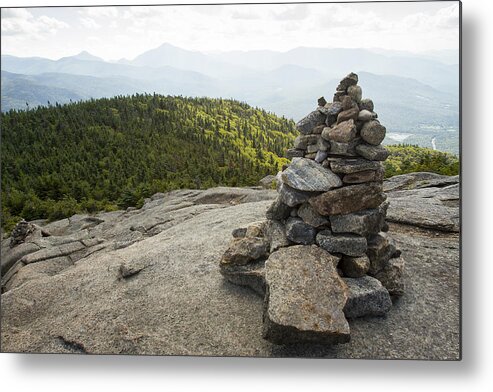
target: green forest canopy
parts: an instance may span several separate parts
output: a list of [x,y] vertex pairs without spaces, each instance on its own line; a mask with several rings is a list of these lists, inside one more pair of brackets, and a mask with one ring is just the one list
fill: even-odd
[[[275,174],[288,160],[283,157],[297,135],[294,122],[235,100],[178,97],[142,94],[136,94],[47,107],[40,107],[25,111],[10,111],[1,115],[2,125],[2,226],[8,232],[21,217],[27,220],[42,219],[56,220],[81,212],[106,211],[141,205],[144,199],[155,193],[181,188],[203,189],[221,185],[228,186],[255,186],[261,178],[268,174]],[[415,171],[432,171],[444,174],[458,174],[458,159],[451,155],[413,146],[390,146],[392,155],[386,163],[387,176]]]

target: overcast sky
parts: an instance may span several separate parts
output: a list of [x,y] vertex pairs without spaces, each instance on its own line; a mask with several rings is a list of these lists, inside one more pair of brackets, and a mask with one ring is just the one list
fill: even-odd
[[168,6],[24,8],[3,8],[1,16],[1,53],[19,56],[40,56],[54,59],[75,54],[83,50],[108,60],[124,58],[131,59],[143,52],[166,42],[189,50],[214,51],[266,49],[284,51],[300,46],[313,47],[377,48],[417,52],[459,48],[459,7],[456,1],[439,1],[435,2],[413,3],[324,4],[188,6]]

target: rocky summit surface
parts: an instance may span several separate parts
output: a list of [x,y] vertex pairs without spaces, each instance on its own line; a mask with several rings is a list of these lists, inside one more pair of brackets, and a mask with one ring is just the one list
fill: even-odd
[[[350,319],[351,341],[340,346],[310,343],[278,345],[263,339],[263,297],[250,288],[234,285],[223,278],[218,263],[227,248],[233,230],[263,219],[276,194],[274,190],[247,188],[215,188],[204,191],[184,190],[155,195],[140,208],[88,216],[79,215],[52,223],[37,222],[16,234],[13,242],[9,237],[2,242],[1,350],[5,352],[25,352],[127,354],[350,358],[455,359],[460,358],[459,267],[459,195],[458,178],[422,173],[414,173],[385,180],[383,187],[389,202],[387,218],[393,238],[406,261],[403,280],[406,288],[402,296],[394,300],[391,313],[381,316],[390,305],[385,295],[375,298],[372,317]],[[357,288],[354,307],[365,306],[368,287],[379,283],[345,280],[348,286]],[[262,282],[254,264],[249,264],[251,279]],[[258,247],[260,254],[264,251],[263,244],[250,244]],[[280,283],[276,275],[271,275],[273,280]]]

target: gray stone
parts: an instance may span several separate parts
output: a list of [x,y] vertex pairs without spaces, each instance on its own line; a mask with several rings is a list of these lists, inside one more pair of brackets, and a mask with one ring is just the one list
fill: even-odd
[[294,141],[294,145],[295,149],[302,150],[306,150],[309,145],[316,144],[318,140],[318,135],[309,134],[307,135],[300,135],[296,137]]
[[264,230],[266,239],[270,245],[270,251],[271,253],[282,247],[289,246],[291,244],[286,235],[285,225],[278,221],[274,220],[267,220]]
[[351,185],[326,192],[318,196],[310,198],[309,202],[319,214],[326,216],[331,215],[348,214],[357,211],[377,207],[386,200],[386,196],[382,192],[382,188],[381,184],[375,183],[363,183],[365,184]]
[[360,110],[368,110],[369,112],[373,112],[374,110],[374,105],[372,100],[370,99],[362,99],[359,105]]
[[327,104],[327,102],[323,96],[321,97],[317,100],[317,102],[318,106],[323,107]]
[[308,192],[300,191],[296,189],[292,188],[288,185],[282,183],[279,189],[279,195],[282,202],[290,207],[294,207],[298,205],[303,203],[315,195],[319,194],[319,192]]
[[246,230],[245,237],[251,237],[249,238],[256,237],[264,237],[265,225],[266,227],[267,221],[263,220],[261,221],[253,222],[248,225]]
[[298,216],[307,224],[316,228],[328,225],[329,223],[329,219],[317,213],[310,204],[306,202],[300,206],[298,210]]
[[333,264],[338,259],[316,246],[293,246],[287,248],[283,248],[271,254],[265,265],[265,277],[267,289],[264,305],[264,321],[263,334],[264,338],[276,344],[285,344],[305,342],[315,342],[329,344],[344,343],[349,341],[350,337],[349,326],[343,312],[348,297],[347,288],[344,282],[339,276]]
[[337,119],[337,116],[333,115],[328,115],[325,124],[326,126],[330,126],[336,123]]
[[220,269],[220,273],[230,282],[236,285],[245,286],[250,288],[263,297],[265,294],[265,281],[264,270],[265,260],[261,260],[246,265],[228,264],[221,264]]
[[276,181],[276,176],[274,175],[268,175],[264,177],[259,181],[259,185],[263,187],[265,189],[275,189]]
[[21,243],[23,243],[27,236],[32,233],[35,229],[35,225],[26,221],[23,219],[17,223],[15,227],[12,230],[10,237],[10,249]]
[[383,316],[389,311],[392,305],[391,299],[389,293],[378,280],[369,276],[357,278],[345,278],[343,279],[347,285],[349,294],[348,299],[344,308],[344,313],[347,318],[354,318],[370,316]]
[[315,110],[299,121],[296,125],[296,127],[300,133],[304,134],[308,134],[312,133],[313,129],[318,125],[325,124],[326,116],[317,110]]
[[328,116],[336,116],[343,110],[342,103],[340,102],[332,102],[334,103],[329,103],[325,106],[328,110]]
[[337,90],[346,90],[351,86],[355,86],[358,82],[358,75],[352,72],[346,76],[342,79],[337,87]]
[[315,162],[320,163],[324,161],[328,156],[328,152],[324,151],[318,151],[315,157]]
[[[280,196],[278,196],[275,201],[271,204],[266,213],[266,217],[269,219],[276,220],[283,220],[287,218],[290,214],[292,208],[283,202]],[[245,228],[245,232],[246,234],[246,230]]]
[[340,102],[345,95],[346,97],[346,91],[336,91],[333,96],[333,102]]
[[[164,198],[166,196],[165,193],[159,192],[160,193],[156,193],[150,197],[151,201],[159,200]],[[102,223],[101,221],[100,223]]]
[[311,160],[314,160],[316,156],[316,153],[308,153],[304,155],[304,158]]
[[334,233],[352,233],[367,237],[372,234],[376,235],[380,232],[385,223],[386,212],[389,204],[388,202],[384,202],[377,208],[358,211],[350,214],[336,215],[330,217],[331,228]]
[[352,108],[353,106],[353,102],[350,96],[348,95],[341,97],[340,102],[341,100],[343,110],[348,110]]
[[356,137],[356,128],[354,120],[350,119],[350,120],[339,123],[332,128],[328,127],[324,128],[322,134],[322,138],[328,141],[334,141],[342,143],[348,143]]
[[401,198],[388,198],[391,202],[387,219],[392,222],[415,226],[427,229],[439,230],[446,232],[460,232],[460,211],[458,205],[449,206],[434,198],[425,199],[421,199],[417,197],[403,197]]
[[329,156],[342,156],[350,158],[357,157],[357,154],[355,148],[359,143],[361,139],[357,138],[348,143],[344,143],[333,141],[330,142],[330,149]]
[[351,99],[358,103],[361,101],[362,97],[362,90],[360,86],[354,85],[348,87],[347,92]]
[[323,137],[320,137],[317,143],[318,150],[324,152],[329,151],[330,149],[330,142],[326,141]]
[[[18,269],[8,281],[2,281],[3,289],[7,292],[14,289],[18,289],[26,283],[37,280],[43,281],[52,276],[56,275],[65,270],[73,266],[73,263],[68,256],[61,256],[43,260],[39,262],[26,265]],[[3,294],[2,299],[3,301]]]
[[344,175],[343,179],[343,183],[348,184],[358,184],[368,182],[379,182],[383,181],[385,172],[383,167],[377,170],[366,170],[358,172],[348,174]]
[[58,246],[42,249],[34,253],[27,254],[21,259],[24,264],[28,264],[35,263],[45,260],[57,257],[66,256],[70,254],[81,250],[85,248],[84,244],[78,241],[72,242]]
[[118,274],[118,278],[121,280],[125,280],[132,277],[136,275],[152,264],[147,260],[137,260],[127,261],[125,260],[120,264]]
[[367,122],[376,118],[377,118],[377,114],[368,110],[361,110],[359,113],[358,117],[358,121],[365,122]]
[[339,264],[339,268],[340,268],[344,276],[352,278],[357,278],[365,276],[368,271],[370,267],[370,263],[369,258],[365,255],[355,257],[349,256],[344,255],[341,260]]
[[[79,251],[69,254],[68,257],[71,261],[74,264],[82,260],[84,260],[93,254],[97,252],[99,252],[107,248],[110,244],[105,241],[104,242],[87,247]],[[116,246],[116,241],[115,244]]]
[[308,154],[317,153],[318,151],[318,146],[315,144],[311,145],[310,144],[307,148],[307,152]]
[[369,160],[376,161],[382,161],[386,160],[389,155],[389,151],[381,145],[375,146],[363,143],[356,146],[356,152],[363,157]]
[[361,138],[368,143],[376,146],[381,144],[385,137],[386,133],[386,128],[380,124],[378,120],[371,120],[373,121],[366,122],[363,126],[360,132]]
[[1,259],[1,275],[4,276],[9,269],[19,260],[26,255],[36,252],[40,250],[39,246],[33,243],[25,243],[17,242],[13,248],[8,247],[6,253],[2,252]]
[[287,239],[293,242],[298,244],[309,245],[315,243],[316,229],[308,224],[307,224],[300,218],[296,218],[290,217],[287,221],[285,226],[286,234]]
[[88,238],[90,239],[85,239],[81,240],[81,243],[86,247],[91,247],[95,246],[104,242],[105,240],[101,238]]
[[382,284],[388,291],[390,295],[399,296],[404,295],[405,286],[403,276],[405,263],[404,258],[401,257],[397,258],[393,258],[388,261],[383,269],[376,274],[375,278],[379,280]]
[[389,190],[389,199],[391,203],[388,213],[388,221],[416,226],[423,228],[448,232],[459,232],[460,228],[460,196],[457,176],[442,176],[429,173],[413,173],[405,175],[393,177],[384,183],[385,188]]
[[337,117],[337,124],[341,123],[342,122],[347,121],[351,119],[354,121],[356,121],[358,117],[359,111],[357,107],[356,107],[351,108],[351,109],[340,112],[338,116]]
[[312,134],[316,135],[320,135],[325,127],[325,124],[324,124],[317,126],[313,129]]
[[396,252],[396,247],[394,243],[390,237],[385,233],[380,233],[375,235],[371,235],[368,239],[368,245],[367,254],[370,261],[370,267],[368,273],[373,276],[383,269],[387,264],[387,263],[392,257]]
[[15,284],[15,277],[20,270],[26,267],[26,265],[20,260],[19,260],[9,269],[5,275],[2,275],[1,280],[1,289],[2,293],[9,291]]
[[[405,190],[428,188],[433,188],[434,192],[440,193],[442,189],[444,189],[449,186],[459,184],[459,176],[450,176],[437,174],[429,172],[416,172],[395,176],[390,178],[385,181],[384,188],[386,192]],[[403,195],[411,196],[408,192]]]
[[[193,194],[199,191],[184,190],[182,191],[191,193],[188,200],[181,205],[181,208],[202,204],[209,205],[213,204],[226,205],[234,205],[261,201],[266,200],[273,200],[276,196],[275,191],[263,189],[241,188],[216,187],[205,190],[197,194]],[[173,206],[165,205],[166,210],[178,208],[178,206],[172,205]],[[136,219],[140,222],[146,215],[141,215],[140,219]],[[199,207],[199,209],[204,208],[211,208],[209,207]],[[148,208],[152,208],[156,206],[151,206]],[[161,203],[157,203],[158,206]]]
[[340,253],[349,256],[361,256],[367,251],[367,243],[366,238],[355,234],[334,234],[329,230],[323,230],[316,235],[316,243],[325,250],[331,253]]
[[340,178],[330,170],[325,168],[313,161],[301,158],[294,158],[290,166],[283,172],[281,176],[283,183],[298,191],[313,192],[321,192],[330,190],[341,186],[342,182]]
[[243,238],[236,238],[231,241],[229,246],[223,255],[221,262],[223,264],[233,264],[244,265],[267,256],[269,251],[269,244],[262,238],[250,238],[247,237]]
[[330,165],[331,169],[334,173],[347,174],[370,170],[377,170],[381,169],[382,165],[380,162],[371,161],[366,159],[360,158],[356,158],[354,159],[341,159],[332,161]]
[[286,157],[289,159],[291,159],[295,157],[303,157],[305,153],[305,150],[299,149],[288,149],[286,153]]
[[[264,195],[265,190],[249,190],[242,193],[249,202],[197,205],[190,203],[191,199],[203,194],[203,190],[183,190],[168,192],[160,204],[132,215],[119,212],[103,213],[105,222],[94,228],[96,235],[109,241],[118,240],[128,231],[128,226],[145,223],[164,216],[172,216],[175,224],[156,236],[148,237],[125,249],[113,250],[109,247],[62,272],[63,276],[40,276],[1,296],[2,323],[1,346],[4,352],[24,352],[67,353],[67,348],[53,339],[54,334],[82,344],[90,354],[173,355],[280,357],[305,357],[453,360],[460,359],[460,274],[459,239],[457,234],[432,229],[424,230],[412,225],[392,225],[392,233],[406,261],[404,277],[405,295],[394,303],[386,317],[369,317],[351,320],[351,342],[336,346],[312,344],[277,346],[262,339],[262,298],[225,281],[219,272],[218,262],[227,246],[233,229],[264,218],[266,210],[276,196],[276,191],[269,191],[270,200],[254,197],[252,193]],[[122,258],[128,260],[149,259],[154,265],[137,274],[134,281],[122,284],[115,279]],[[221,188],[221,192],[236,195],[237,188]],[[413,198],[422,199],[416,192],[403,190]],[[230,200],[228,196],[220,199],[216,188],[217,199]]]

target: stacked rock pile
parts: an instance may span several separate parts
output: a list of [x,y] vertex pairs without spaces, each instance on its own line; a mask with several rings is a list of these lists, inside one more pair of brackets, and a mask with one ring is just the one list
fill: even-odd
[[292,159],[290,165],[277,175],[277,198],[266,213],[267,220],[234,231],[232,242],[224,254],[220,264],[222,274],[233,283],[249,286],[264,296],[264,338],[279,344],[308,341],[325,342],[330,344],[348,342],[350,335],[348,318],[384,315],[391,307],[391,295],[398,296],[403,293],[402,275],[404,262],[389,235],[385,218],[388,205],[382,186],[384,171],[382,162],[387,158],[389,152],[381,145],[387,129],[379,123],[371,100],[363,98],[356,74],[351,73],[341,81],[331,103],[327,103],[323,97],[318,100],[318,108],[296,124],[300,134],[286,155]]

